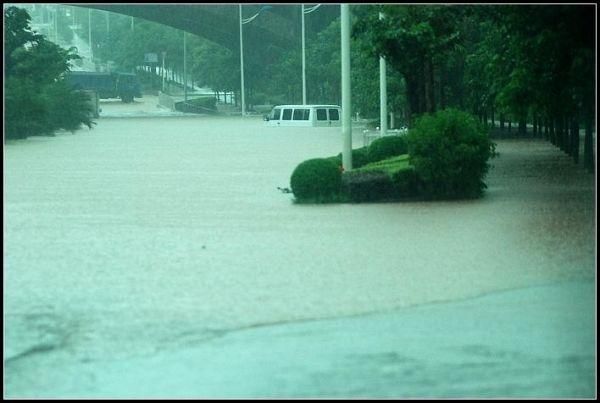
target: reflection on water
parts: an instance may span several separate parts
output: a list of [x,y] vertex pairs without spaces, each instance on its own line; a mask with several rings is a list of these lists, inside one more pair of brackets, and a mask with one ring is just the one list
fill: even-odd
[[[289,187],[289,178],[296,165],[305,159],[338,154],[342,141],[339,128],[270,128],[258,119],[209,118],[164,118],[102,119],[94,130],[8,143],[5,149],[5,290],[6,350],[14,365],[53,349],[69,351],[63,360],[101,361],[107,357],[122,358],[144,356],[213,338],[224,330],[262,324],[350,315],[477,296],[490,292],[568,280],[592,280],[595,275],[594,179],[554,147],[542,141],[498,140],[499,159],[493,160],[485,198],[476,201],[409,203],[323,205],[297,205],[276,187]],[[362,146],[362,137],[356,129],[353,145]]]

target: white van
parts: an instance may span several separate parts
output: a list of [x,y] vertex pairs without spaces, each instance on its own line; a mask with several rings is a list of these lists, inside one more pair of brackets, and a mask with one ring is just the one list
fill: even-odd
[[334,105],[280,105],[274,107],[270,114],[264,118],[269,126],[299,126],[316,127],[341,126],[341,110],[340,106]]

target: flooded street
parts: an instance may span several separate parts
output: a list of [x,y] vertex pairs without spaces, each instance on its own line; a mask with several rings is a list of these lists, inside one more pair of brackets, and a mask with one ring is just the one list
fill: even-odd
[[[10,397],[325,396],[593,396],[595,388],[595,180],[553,145],[541,140],[497,140],[500,157],[493,160],[485,197],[476,201],[369,204],[296,205],[276,187],[288,187],[292,170],[305,159],[339,154],[342,143],[340,128],[268,128],[260,118],[202,117],[112,117],[108,113],[93,130],[8,142],[5,147],[4,302],[6,395]],[[354,148],[362,146],[362,132],[355,128]]]

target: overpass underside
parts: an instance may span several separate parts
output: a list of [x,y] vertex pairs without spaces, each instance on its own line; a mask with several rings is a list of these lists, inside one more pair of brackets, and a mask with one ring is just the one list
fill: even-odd
[[[239,4],[181,4],[177,5],[163,4],[77,4],[77,6],[107,11],[135,17],[162,24],[200,36],[232,50],[239,50]],[[263,48],[272,48],[283,51],[299,47],[301,43],[301,16],[300,5],[288,5],[276,4],[270,9],[264,12],[257,18],[243,27],[244,43],[264,44]],[[339,16],[339,5],[324,5],[318,10],[318,18],[313,18],[317,13],[312,13],[307,25],[311,32],[318,32]],[[249,17],[257,13],[263,5],[257,4],[243,4],[243,18]]]

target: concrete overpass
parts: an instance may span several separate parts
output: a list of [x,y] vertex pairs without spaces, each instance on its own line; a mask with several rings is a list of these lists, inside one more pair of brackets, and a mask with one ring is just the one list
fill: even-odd
[[[107,11],[135,17],[162,24],[200,36],[235,51],[239,51],[239,11],[238,4],[172,4],[168,3],[158,4],[92,4],[72,4],[75,6]],[[264,48],[286,50],[295,48],[301,44],[301,17],[299,4],[275,4],[249,24],[244,25],[244,43],[264,44]],[[324,4],[319,10],[306,18],[307,37],[323,29],[332,21],[340,15],[339,5],[330,5]],[[243,18],[249,17],[255,14],[263,5],[259,4],[243,4]]]

